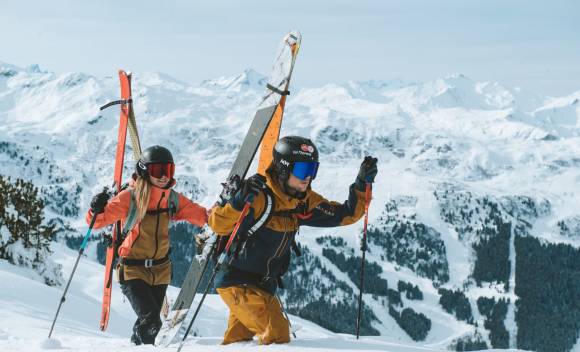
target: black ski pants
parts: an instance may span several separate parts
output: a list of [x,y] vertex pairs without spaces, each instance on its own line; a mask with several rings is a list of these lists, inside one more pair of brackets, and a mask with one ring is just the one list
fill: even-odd
[[145,281],[138,279],[124,281],[121,285],[122,292],[127,297],[131,304],[133,309],[138,317],[133,328],[133,334],[130,340],[137,345],[144,344],[154,344],[156,337],[160,330],[162,323],[160,313],[168,284],[152,286],[148,285]]

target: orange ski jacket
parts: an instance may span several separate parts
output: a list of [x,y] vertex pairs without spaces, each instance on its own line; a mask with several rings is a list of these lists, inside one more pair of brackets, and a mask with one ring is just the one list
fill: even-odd
[[[168,256],[170,247],[168,230],[170,221],[187,221],[194,225],[201,227],[207,223],[207,212],[205,208],[193,202],[178,192],[178,207],[172,217],[165,211],[159,211],[168,208],[168,203],[170,188],[176,184],[174,180],[170,187],[164,189],[153,186],[151,188],[149,203],[147,209],[148,211],[144,218],[131,229],[118,249],[118,254],[121,259],[117,267],[119,282],[135,279],[142,279],[150,285],[170,284],[171,276],[171,265],[169,261],[161,264],[148,267],[144,265],[123,265],[123,260],[163,259]],[[130,189],[125,189],[110,200],[102,213],[98,214],[94,226],[95,230],[119,221],[124,221],[127,217],[130,209],[131,195]],[[86,216],[87,224],[91,221],[93,214],[90,209]],[[130,187],[135,184],[131,181]]]

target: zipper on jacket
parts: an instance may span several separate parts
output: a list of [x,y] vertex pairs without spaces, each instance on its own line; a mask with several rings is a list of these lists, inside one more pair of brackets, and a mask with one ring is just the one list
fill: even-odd
[[[165,192],[163,192],[159,200],[156,208],[157,214],[156,224],[155,235],[155,250],[152,259],[155,259],[158,249],[158,234],[160,219],[160,213],[159,211],[161,203],[165,195]],[[152,268],[148,268],[149,272],[151,273],[153,278],[152,281],[152,285],[155,285],[155,275],[151,269]]]
[[156,221],[155,238],[155,249],[152,259],[154,259],[157,253],[158,249],[158,233],[160,221],[160,215],[159,208],[160,210],[160,205],[165,195],[165,192],[162,193],[157,205],[157,217]]

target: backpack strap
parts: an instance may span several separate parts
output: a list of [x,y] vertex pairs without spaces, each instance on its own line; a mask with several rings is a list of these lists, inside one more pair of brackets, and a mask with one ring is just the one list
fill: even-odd
[[[240,251],[246,246],[247,242],[252,240],[253,235],[263,227],[271,217],[273,212],[272,211],[275,207],[275,203],[273,194],[271,190],[267,186],[264,190],[264,194],[266,198],[265,208],[259,218],[255,219],[251,227],[247,231],[243,241],[237,245],[234,251],[234,256],[237,256]],[[213,253],[214,257],[214,261],[224,251],[226,244],[228,240],[231,235],[226,236],[219,236],[215,245],[216,249]],[[246,216],[246,220],[250,219]],[[246,226],[250,226],[249,224]]]
[[170,192],[168,200],[168,209],[169,217],[172,218],[177,212],[179,208],[179,196],[177,192],[170,188]]
[[[292,210],[282,211],[274,211],[275,207],[275,198],[272,190],[268,187],[265,188],[266,202],[266,206],[264,211],[259,218],[255,222],[248,232],[248,237],[250,237],[256,232],[260,229],[270,220],[272,216],[277,216],[290,217],[295,216],[299,218],[308,217],[312,215],[311,213],[306,213],[306,209],[308,209],[307,203],[300,203],[298,207]],[[296,238],[293,238],[291,244],[291,248],[297,256],[301,256],[302,254],[296,242]],[[281,289],[284,287],[279,285]]]
[[258,219],[256,219],[254,223],[247,233],[249,237],[250,237],[264,226],[264,224],[268,222],[271,218],[273,214],[273,209],[275,209],[275,199],[272,192],[270,188],[266,186],[264,192],[266,199],[265,209],[264,210]]
[[130,196],[130,202],[128,214],[127,218],[125,220],[122,232],[122,239],[120,240],[124,240],[124,239],[128,233],[132,230],[136,223],[137,217],[137,206],[135,197],[134,190],[133,188],[129,188]]
[[[305,203],[301,203],[296,209],[285,211],[274,211],[275,207],[275,198],[271,189],[266,186],[264,193],[266,197],[266,203],[264,211],[262,213],[247,232],[247,237],[246,241],[250,240],[254,234],[258,231],[270,220],[272,216],[282,216],[289,217],[296,216],[300,218],[305,215],[312,215],[310,214],[306,214],[307,205]],[[217,245],[215,255],[219,255],[223,250],[229,236],[219,236]],[[302,254],[296,242],[295,238],[292,238],[291,248],[297,256],[301,256]]]
[[[129,232],[133,229],[136,224],[137,220],[137,207],[134,190],[133,188],[128,188],[131,196],[130,201],[129,209],[127,217],[124,222],[122,233],[122,241]],[[163,209],[162,213],[163,212],[167,211],[171,219],[174,216],[179,208],[179,196],[177,192],[170,188],[170,192],[168,200],[168,209]],[[154,213],[157,214],[156,210]]]

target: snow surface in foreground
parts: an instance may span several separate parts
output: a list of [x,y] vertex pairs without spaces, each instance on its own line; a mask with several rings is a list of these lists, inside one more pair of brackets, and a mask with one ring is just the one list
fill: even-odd
[[[25,269],[16,267],[0,259],[0,280],[2,287],[0,294],[0,352],[23,351],[60,350],[73,351],[145,351],[176,350],[176,345],[165,348],[146,346],[135,347],[128,341],[135,316],[128,301],[124,300],[117,283],[114,288],[111,316],[108,330],[105,334],[98,330],[103,273],[103,266],[84,258],[82,258],[68,293],[53,333],[53,339],[47,340],[49,328],[64,288],[49,287],[38,281],[34,274]],[[387,337],[364,337],[357,341],[353,335],[335,334],[301,318],[290,316],[293,324],[302,328],[297,332],[297,339],[283,345],[258,346],[256,342],[241,343],[225,346],[220,345],[226,325],[228,310],[216,294],[207,298],[197,324],[197,333],[204,337],[189,337],[183,351],[304,351],[437,351],[432,349],[389,342]],[[59,263],[63,265],[63,273],[68,278],[75,260],[77,253],[59,244],[55,244],[56,252],[54,256]],[[176,297],[178,290],[171,286],[168,294],[172,298]]]

